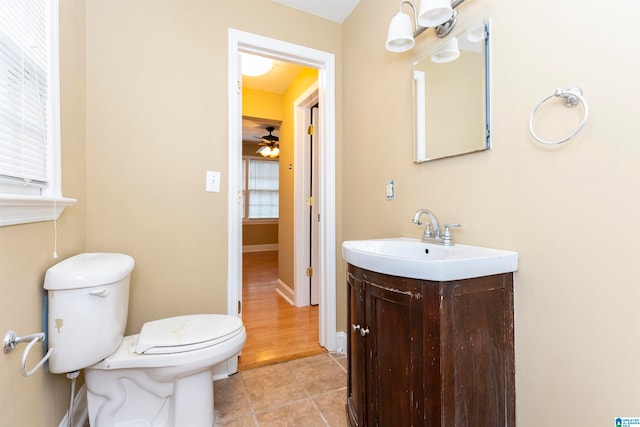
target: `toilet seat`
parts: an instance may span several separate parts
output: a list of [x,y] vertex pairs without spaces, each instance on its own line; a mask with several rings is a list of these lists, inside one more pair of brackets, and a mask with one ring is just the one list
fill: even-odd
[[144,324],[138,337],[135,352],[139,354],[169,354],[195,350],[211,346],[224,341],[235,335],[243,326],[240,319],[233,316],[214,314],[204,314],[198,315],[180,316],[152,321]]
[[[214,314],[212,315],[202,315],[182,316],[149,322],[142,326],[145,334],[139,346],[141,334],[125,336],[116,351],[101,361],[87,368],[97,370],[108,370],[134,368],[158,368],[203,362],[227,353],[223,360],[227,359],[240,351],[246,339],[246,332],[241,320],[235,316]],[[146,350],[142,354],[137,351],[138,347]],[[174,327],[162,330],[162,325]],[[147,324],[152,324],[146,328]]]

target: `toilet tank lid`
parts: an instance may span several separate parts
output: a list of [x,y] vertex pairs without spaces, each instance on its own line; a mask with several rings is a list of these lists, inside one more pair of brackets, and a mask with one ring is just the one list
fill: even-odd
[[64,290],[85,288],[110,284],[118,281],[126,277],[133,269],[135,264],[133,258],[128,255],[115,253],[83,253],[66,259],[48,269],[45,275],[44,284],[44,289],[49,290]]

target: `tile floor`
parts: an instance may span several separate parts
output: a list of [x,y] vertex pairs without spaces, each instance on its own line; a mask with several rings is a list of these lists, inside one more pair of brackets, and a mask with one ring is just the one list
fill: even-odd
[[323,354],[243,371],[226,379],[214,382],[214,395],[216,418],[215,426],[252,427],[278,426],[333,427],[347,426],[345,405],[346,401],[346,357],[341,355],[326,353]]

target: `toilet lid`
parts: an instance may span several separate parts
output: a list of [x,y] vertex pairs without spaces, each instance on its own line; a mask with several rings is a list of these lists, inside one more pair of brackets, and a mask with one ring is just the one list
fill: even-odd
[[225,341],[241,332],[243,328],[242,320],[234,316],[217,314],[205,314],[173,317],[144,323],[134,351],[139,354],[160,354],[175,353],[195,350],[217,344]]

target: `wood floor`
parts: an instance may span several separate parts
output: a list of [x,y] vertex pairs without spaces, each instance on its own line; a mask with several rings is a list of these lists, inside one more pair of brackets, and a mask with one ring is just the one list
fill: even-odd
[[277,251],[243,253],[243,322],[247,331],[247,339],[239,360],[239,371],[322,353],[327,351],[318,344],[318,306],[294,307],[275,291],[278,277],[277,270]]

